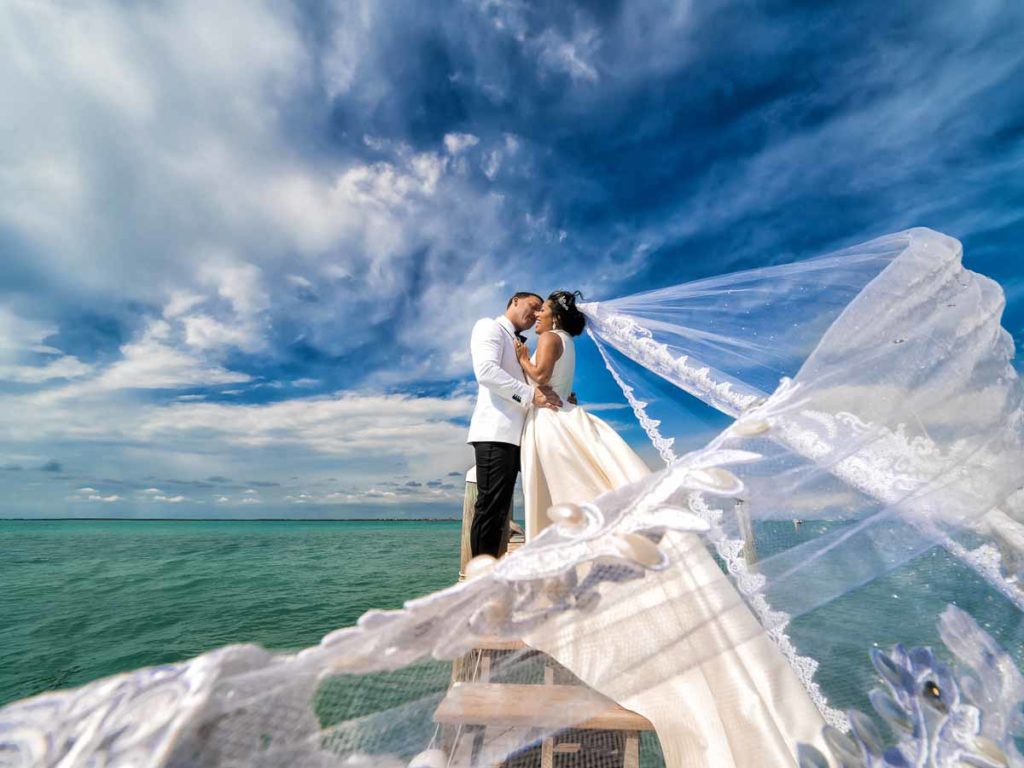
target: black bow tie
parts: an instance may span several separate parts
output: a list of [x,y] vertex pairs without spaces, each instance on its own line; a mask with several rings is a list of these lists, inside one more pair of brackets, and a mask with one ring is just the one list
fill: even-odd
[[525,344],[526,342],[526,337],[522,334],[518,332],[515,333],[515,338],[521,343]]

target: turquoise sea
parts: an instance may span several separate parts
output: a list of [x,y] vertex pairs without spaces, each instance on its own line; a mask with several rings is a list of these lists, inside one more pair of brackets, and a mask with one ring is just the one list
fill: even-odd
[[[352,623],[369,608],[398,608],[405,600],[451,585],[458,575],[459,522],[155,521],[0,521],[0,704],[52,689],[79,685],[113,673],[184,659],[228,643],[256,643],[272,649],[297,649],[317,643],[324,634]],[[797,646],[823,662],[816,678],[834,706],[870,709],[865,694],[876,682],[866,651],[872,646],[938,644],[933,620],[911,620],[912,615],[936,616],[949,601],[970,612],[1021,663],[1024,658],[1024,629],[1016,612],[981,579],[941,551],[932,551],[850,594],[795,619],[788,630]],[[788,523],[758,526],[759,550],[763,556],[821,534],[818,523],[798,527]],[[918,608],[928,603],[929,612],[906,613],[910,596]]]
[[313,644],[331,630],[351,624],[369,608],[398,608],[404,600],[450,585],[458,576],[460,523],[433,522],[7,521],[0,522],[0,704],[52,689],[79,685],[100,677],[145,666],[185,659],[227,643],[252,642],[274,649],[296,649]]

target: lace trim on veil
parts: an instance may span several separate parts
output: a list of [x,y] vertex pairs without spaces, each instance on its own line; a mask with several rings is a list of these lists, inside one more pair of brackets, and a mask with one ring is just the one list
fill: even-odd
[[[724,562],[737,587],[774,643],[795,673],[812,701],[828,724],[844,732],[851,728],[846,715],[828,705],[827,698],[813,679],[820,663],[815,659],[799,653],[786,631],[790,618],[785,612],[774,610],[762,592],[765,581],[764,577],[750,571],[744,558],[745,542],[739,539],[729,539],[720,524],[724,511],[709,506],[702,492],[694,491],[689,496],[689,508],[710,525],[707,536],[714,546],[716,553]],[[662,437],[658,429],[660,422],[649,417],[646,410],[647,404],[636,398],[633,388],[626,384],[613,366],[601,341],[588,328],[588,333],[594,341],[608,370],[621,389],[644,431],[667,465],[671,466],[678,459],[672,448],[675,439]],[[726,384],[717,390],[722,395],[729,396],[732,387]],[[757,401],[755,397],[743,398],[748,405]]]
[[[777,442],[810,461],[826,465],[831,474],[884,504],[902,503],[914,508],[913,494],[924,488],[950,466],[957,465],[965,479],[964,491],[981,493],[986,472],[969,473],[968,469],[975,461],[969,445],[953,444],[947,454],[926,435],[909,437],[903,424],[894,430],[847,412],[830,413],[804,408],[792,400],[801,386],[784,377],[776,391],[767,399],[755,389],[717,379],[711,367],[692,365],[686,355],[675,358],[666,345],[656,341],[650,331],[629,317],[608,310],[595,301],[584,308],[597,332],[587,328],[612,376],[622,390],[639,423],[667,465],[676,460],[672,438],[665,438],[658,429],[660,422],[647,414],[647,406],[617,372],[603,345],[605,340],[624,355],[728,415],[744,420],[764,420]],[[847,725],[846,716],[830,708],[812,678],[818,663],[812,658],[799,656],[783,629],[790,619],[786,613],[773,610],[762,593],[764,577],[750,572],[742,558],[743,541],[727,538],[714,519],[721,511],[707,509],[698,493],[692,509],[710,520],[712,527],[709,536],[736,582],[826,718],[834,726]],[[1023,611],[1024,595],[1015,577],[1008,577],[999,550],[988,544],[970,550],[943,533],[926,531],[937,535],[934,541],[962,561]],[[957,329],[959,338],[980,327],[978,323]],[[861,450],[844,453],[842,446],[861,445]]]
[[[591,321],[595,321],[601,330],[601,336],[622,352],[628,348],[630,357],[648,369],[662,376],[682,389],[728,415],[736,417],[764,397],[764,393],[731,381],[723,381],[715,377],[710,367],[690,364],[687,354],[676,358],[669,353],[667,346],[654,340],[651,332],[626,315],[604,310],[599,301],[579,305]],[[596,336],[588,326],[588,334],[596,340]],[[612,372],[616,379],[621,384],[621,380]],[[605,356],[606,366],[610,364]]]
[[[827,413],[803,408],[797,414],[773,415],[800,387],[785,378],[778,391],[750,416],[754,418],[764,418],[772,425],[772,433],[778,441],[800,455],[827,465],[831,473],[851,486],[886,504],[903,504],[913,513],[918,504],[927,508],[929,501],[915,502],[914,498],[952,466],[958,466],[960,491],[983,495],[988,475],[983,471],[971,471],[978,460],[970,446],[954,442],[947,454],[928,436],[910,437],[902,423],[894,430],[878,423],[866,421],[849,412]],[[970,550],[943,533],[928,529],[938,544],[967,565],[1020,609],[1024,611],[1024,595],[1015,579],[1007,577],[1000,552],[989,544]],[[835,446],[859,444],[867,447],[844,456]],[[932,509],[922,509],[927,513],[935,513]]]
[[669,466],[678,458],[673,450],[674,438],[665,438],[658,432],[659,421],[650,418],[646,412],[646,404],[640,401],[635,397],[633,388],[628,385],[619,375],[613,366],[602,344],[588,327],[587,333],[594,342],[603,360],[606,367],[619,387],[620,387],[640,424],[663,460]]

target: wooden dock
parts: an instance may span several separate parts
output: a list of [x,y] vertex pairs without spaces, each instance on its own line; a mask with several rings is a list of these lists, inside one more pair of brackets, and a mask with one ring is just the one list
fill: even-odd
[[[453,663],[452,684],[433,714],[441,732],[441,744],[451,767],[556,768],[585,765],[590,768],[639,768],[639,734],[654,728],[648,720],[590,689],[556,661],[518,640],[483,638],[472,651]],[[460,581],[470,556],[469,537],[475,499],[475,483],[468,482],[463,514]],[[503,551],[511,551],[523,544],[523,535],[511,527],[511,510]]]

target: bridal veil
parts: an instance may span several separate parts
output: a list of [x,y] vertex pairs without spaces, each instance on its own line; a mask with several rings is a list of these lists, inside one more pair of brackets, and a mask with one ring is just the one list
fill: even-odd
[[[659,472],[579,506],[553,510],[557,523],[500,563],[474,562],[468,581],[409,602],[399,611],[373,611],[297,654],[273,654],[252,646],[229,646],[182,663],[143,670],[19,702],[0,710],[0,761],[7,765],[316,766],[563,765],[1021,765],[1015,734],[1020,730],[1024,528],[1024,409],[1011,338],[1000,325],[1004,294],[994,282],[963,267],[960,243],[935,231],[914,228],[813,260],[747,271],[585,306],[591,337],[665,465]],[[723,415],[723,428],[691,451],[693,421],[680,419],[695,398]],[[654,732],[621,714],[628,709],[647,718]]]

